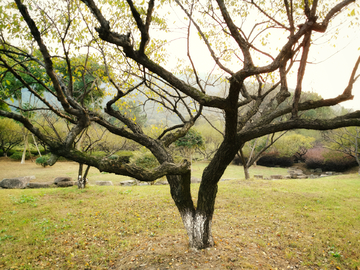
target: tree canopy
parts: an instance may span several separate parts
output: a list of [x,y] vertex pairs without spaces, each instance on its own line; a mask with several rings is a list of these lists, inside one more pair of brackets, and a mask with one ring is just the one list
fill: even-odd
[[[211,229],[218,183],[226,168],[245,143],[265,135],[298,128],[324,130],[350,126],[360,126],[360,110],[328,119],[305,117],[307,111],[336,105],[353,98],[353,88],[358,76],[359,57],[354,53],[353,68],[344,89],[338,89],[332,98],[315,100],[302,99],[302,85],[309,59],[309,53],[318,48],[313,44],[316,38],[328,35],[331,23],[343,23],[341,16],[359,17],[359,4],[353,0],[331,1],[225,1],[221,0],[211,1],[134,1],[35,1],[7,0],[0,3],[1,54],[0,61],[2,85],[8,76],[14,77],[13,81],[25,87],[44,104],[45,110],[68,122],[70,129],[64,138],[46,136],[44,129],[25,116],[17,113],[0,110],[0,115],[19,121],[49,147],[52,153],[97,168],[102,171],[130,176],[142,181],[152,181],[165,175],[170,185],[170,192],[182,218],[189,237],[190,246],[199,250],[213,245]],[[222,142],[203,173],[196,208],[192,199],[190,184],[190,164],[186,160],[176,163],[170,146],[189,131],[205,110],[213,110],[223,113],[225,119]],[[98,158],[83,153],[74,148],[74,142],[91,123],[104,127],[113,134],[131,140],[148,149],[160,164],[152,169],[114,159]],[[85,53],[104,65],[107,79],[116,93],[109,91],[109,98],[103,111],[95,110],[90,103],[82,102],[98,91],[92,85],[100,85],[95,78],[85,83],[89,87],[77,96],[76,64],[71,59]],[[114,105],[124,99],[141,100],[144,108],[151,106],[175,115],[179,121],[171,126],[166,125],[155,137],[147,132],[136,120]],[[18,68],[22,66],[23,61],[15,61],[19,55],[43,71],[42,76],[30,76],[57,100],[59,105],[55,106],[42,96],[26,81]],[[206,72],[200,69],[196,55],[199,48],[207,51],[209,65]],[[288,83],[290,74],[296,74],[296,83],[293,98],[290,93]],[[177,38],[182,38],[184,42],[179,48],[171,47],[171,42]],[[212,89],[227,84],[221,95],[216,95]],[[67,76],[61,76],[61,71],[56,62],[61,60],[64,65],[60,68],[67,70]],[[188,56],[171,67],[179,53]],[[115,119],[123,125],[114,124],[109,118]],[[105,82],[104,74],[99,74],[99,80]],[[180,14],[174,21],[174,14]]]

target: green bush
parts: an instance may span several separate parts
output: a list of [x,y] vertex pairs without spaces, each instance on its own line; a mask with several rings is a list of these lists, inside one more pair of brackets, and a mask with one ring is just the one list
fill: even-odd
[[137,166],[145,168],[153,168],[158,166],[159,164],[155,157],[150,153],[136,153],[133,158],[134,158],[134,161],[133,161]]
[[134,156],[134,152],[132,151],[125,151],[122,150],[118,151],[114,154],[120,157],[124,156],[128,157],[132,157]]
[[[22,158],[22,152],[14,152],[10,157],[11,159],[16,160],[21,160]],[[26,152],[25,158],[26,160],[30,158],[30,156],[28,152]]]
[[49,164],[47,164],[47,160],[48,160],[50,156],[46,155],[44,156],[38,157],[35,161],[35,163],[38,165],[42,165],[40,166],[45,167]]
[[100,157],[98,158],[102,157],[105,157],[107,154],[103,151],[93,151],[95,152],[91,152],[91,156],[96,157]]
[[7,156],[9,157],[15,153],[16,153],[16,151],[12,149],[8,151]]

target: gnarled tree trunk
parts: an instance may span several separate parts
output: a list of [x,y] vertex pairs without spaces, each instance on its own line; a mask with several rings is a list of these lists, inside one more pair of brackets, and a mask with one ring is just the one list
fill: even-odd
[[190,187],[191,179],[191,170],[186,174],[179,176],[169,175],[167,178],[170,185],[172,197],[179,211],[189,238],[189,244],[190,248],[199,249],[204,249],[213,246],[214,242],[212,234],[212,221],[214,210],[216,196],[218,189],[218,183],[227,166],[233,159],[237,151],[233,144],[223,143],[220,147],[218,152],[203,173],[202,181],[200,185],[198,196],[198,203],[196,209],[192,200]]

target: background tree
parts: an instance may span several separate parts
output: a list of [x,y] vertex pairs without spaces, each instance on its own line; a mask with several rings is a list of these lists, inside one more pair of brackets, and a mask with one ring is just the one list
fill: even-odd
[[[225,170],[241,147],[247,142],[266,135],[293,129],[310,129],[325,130],[351,126],[360,126],[360,110],[330,119],[310,119],[302,117],[304,111],[331,106],[353,99],[352,89],[356,80],[360,57],[354,61],[348,84],[333,98],[317,100],[301,100],[303,80],[313,37],[326,34],[330,22],[342,13],[355,17],[358,8],[354,0],[345,0],[334,3],[315,1],[294,2],[264,1],[244,1],[228,3],[221,0],[204,2],[192,1],[171,3],[174,9],[185,14],[186,18],[180,23],[188,25],[185,36],[186,44],[181,48],[187,56],[187,63],[175,71],[166,62],[163,51],[167,38],[173,34],[166,25],[168,2],[145,1],[141,2],[129,1],[114,4],[104,3],[98,4],[92,0],[81,1],[81,6],[77,1],[64,2],[60,5],[53,5],[51,1],[25,2],[15,0],[2,15],[3,44],[15,42],[8,33],[13,32],[29,47],[34,40],[42,56],[35,59],[33,54],[27,53],[25,57],[34,63],[42,66],[54,90],[47,88],[62,106],[54,107],[43,97],[37,96],[53,114],[68,121],[71,128],[64,138],[49,138],[43,129],[35,126],[32,120],[14,112],[0,111],[0,115],[17,120],[44,142],[54,154],[109,172],[130,176],[142,181],[151,181],[166,175],[170,188],[170,192],[182,218],[192,248],[201,249],[214,245],[211,229],[218,183]],[[201,114],[204,107],[224,113],[225,122],[223,140],[213,158],[204,170],[198,193],[196,208],[192,199],[190,184],[191,171],[189,162],[176,163],[170,146],[189,131]],[[104,112],[100,112],[82,102],[74,95],[71,62],[71,54],[76,54],[76,49],[86,45],[93,44],[107,70],[109,81],[116,90],[116,94],[106,103]],[[74,148],[74,142],[93,122],[105,128],[114,134],[131,140],[148,149],[160,164],[151,170],[118,160],[94,157],[83,153]],[[136,121],[112,107],[118,100],[139,95],[145,98],[144,107],[155,104],[177,117],[178,123],[166,126],[156,138],[149,136]],[[205,79],[201,76],[193,57],[191,32],[196,30],[214,65]],[[36,94],[35,90],[22,79],[9,56],[1,56],[0,60],[4,68],[30,91]],[[55,69],[54,61],[60,53],[66,61],[69,76],[67,84]],[[294,97],[288,106],[279,106],[289,98],[288,81],[290,72],[297,73]],[[227,87],[221,96],[212,94],[211,88],[219,85],[218,81],[226,81]],[[123,123],[122,127],[112,124],[104,117],[103,113]],[[256,85],[257,92],[249,92],[248,85]],[[52,48],[54,41],[58,41],[59,51]],[[276,39],[277,49],[267,45],[273,43]],[[273,98],[267,99],[271,92]],[[39,84],[43,81],[37,78]]]
[[[250,177],[249,168],[255,164],[268,149],[286,133],[287,132],[282,133],[278,135],[274,134],[269,134],[266,136],[259,138],[257,138],[251,141],[247,142],[244,146],[239,149],[238,156],[240,157],[244,170],[245,179],[249,179]],[[243,152],[245,147],[247,147],[247,153]]]
[[290,157],[294,157],[297,162],[301,161],[305,161],[303,157],[307,152],[310,149],[314,146],[315,138],[293,133],[294,134],[288,134],[282,137],[282,139],[278,141],[274,144],[274,147],[278,153],[282,156]]
[[0,149],[2,153],[4,156],[8,156],[9,151],[20,144],[23,141],[21,129],[21,126],[14,121],[14,120],[6,118],[0,118]]
[[338,151],[347,155],[354,158],[359,166],[359,170],[358,172],[360,175],[360,129],[357,127],[349,127],[345,128],[321,132],[326,143],[325,146],[332,150]]

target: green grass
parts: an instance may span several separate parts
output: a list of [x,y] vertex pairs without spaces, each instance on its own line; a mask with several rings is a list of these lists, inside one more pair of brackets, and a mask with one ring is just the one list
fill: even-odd
[[[262,175],[265,177],[269,177],[272,175],[276,175],[280,174],[285,175],[287,174],[287,169],[285,168],[268,168],[261,166],[254,166],[249,169],[250,176],[252,177],[255,175]],[[233,165],[229,165],[221,179],[244,179],[244,174],[243,167],[241,166]],[[197,162],[192,165],[192,176],[196,177],[201,178],[202,172],[204,169],[208,164],[207,162]]]
[[[107,269],[112,266],[122,269],[132,269],[141,267],[188,269],[200,268],[235,269],[247,268],[254,269],[285,269],[289,266],[297,265],[302,269],[360,269],[360,177],[354,174],[315,179],[297,180],[235,180],[220,182],[213,223],[213,231],[216,247],[199,253],[187,250],[187,237],[180,218],[169,193],[169,186],[157,186],[111,187],[91,186],[84,190],[79,190],[75,187],[62,189],[12,190],[0,189],[0,269]],[[228,169],[224,178],[235,178],[243,172],[241,168],[235,166]],[[264,175],[279,173],[259,167]],[[194,184],[192,188],[195,201],[199,184]],[[195,171],[203,165],[196,164]]]

